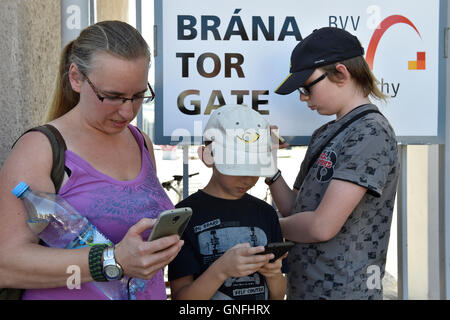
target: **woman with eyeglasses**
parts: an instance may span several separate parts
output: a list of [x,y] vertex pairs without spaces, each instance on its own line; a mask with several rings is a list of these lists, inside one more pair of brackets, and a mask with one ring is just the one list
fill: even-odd
[[[162,269],[177,255],[183,243],[178,236],[165,237],[151,242],[146,241],[157,216],[164,210],[174,208],[158,181],[152,143],[149,137],[130,124],[137,114],[144,100],[154,100],[154,92],[147,80],[150,64],[150,54],[148,45],[136,29],[121,21],[103,21],[83,29],[78,38],[66,45],[62,54],[53,100],[47,116],[47,122],[59,131],[68,147],[65,153],[65,174],[58,193],[91,222],[102,233],[116,245],[111,248],[88,247],[79,249],[54,249],[40,244],[27,225],[23,204],[10,193],[18,181],[26,181],[33,190],[55,193],[56,188],[50,175],[52,168],[52,150],[46,136],[39,132],[33,131],[25,134],[17,141],[0,173],[0,288],[26,288],[22,299],[107,299],[92,281],[114,281],[124,276],[141,279],[128,293],[129,299],[166,299],[165,287]],[[79,266],[81,289],[68,290],[68,266]],[[105,270],[105,258],[117,272],[113,279]],[[96,248],[96,255],[91,253]]]
[[304,160],[292,189],[286,184],[279,171],[274,177],[266,179],[274,201],[281,215],[280,222],[284,237],[297,243],[287,257],[289,267],[287,299],[382,299],[382,279],[385,269],[387,251],[399,171],[396,136],[388,121],[370,101],[369,96],[381,100],[386,99],[377,87],[377,82],[363,57],[364,50],[356,37],[341,29],[327,27],[316,30],[297,45],[291,55],[291,73],[275,92],[279,94],[287,94],[299,90],[300,100],[307,103],[308,107],[322,115],[335,115],[336,119],[318,128],[312,135]]

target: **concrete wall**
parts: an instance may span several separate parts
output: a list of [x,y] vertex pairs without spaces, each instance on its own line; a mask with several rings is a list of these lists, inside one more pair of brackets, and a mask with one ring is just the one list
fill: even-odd
[[61,47],[60,22],[60,2],[44,0],[23,1],[11,0],[0,0],[0,52],[0,104],[1,116],[0,137],[0,165],[2,165],[8,154],[12,143],[25,129],[40,124],[47,103],[51,96],[53,89],[53,80],[55,76]]

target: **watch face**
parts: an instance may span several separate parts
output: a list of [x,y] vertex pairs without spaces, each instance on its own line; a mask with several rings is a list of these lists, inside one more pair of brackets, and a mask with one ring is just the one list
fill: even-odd
[[108,279],[117,279],[119,278],[121,274],[120,270],[117,266],[113,265],[109,265],[111,266],[106,266],[104,270],[105,274],[105,277]]

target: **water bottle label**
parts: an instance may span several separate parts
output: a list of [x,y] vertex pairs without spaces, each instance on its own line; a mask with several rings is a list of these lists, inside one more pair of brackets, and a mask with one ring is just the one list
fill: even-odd
[[90,225],[85,232],[81,234],[73,241],[72,242],[69,246],[71,248],[81,248],[89,246],[92,246],[96,244],[105,244],[112,245],[112,243],[92,225]]

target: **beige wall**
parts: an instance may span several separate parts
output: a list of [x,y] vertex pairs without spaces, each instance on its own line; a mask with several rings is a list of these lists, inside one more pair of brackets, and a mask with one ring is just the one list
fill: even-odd
[[[407,238],[408,270],[408,296],[409,300],[440,299],[439,256],[439,194],[438,147],[425,145],[409,145],[407,149]],[[393,266],[392,261],[387,261],[391,269]],[[388,258],[397,260],[395,256],[389,255]],[[395,243],[397,238],[390,239]]]
[[24,129],[39,124],[53,89],[53,79],[56,73],[61,44],[60,27],[60,2],[44,0],[23,1],[11,0],[0,0],[0,54],[0,104],[1,116],[0,137],[0,165],[2,165],[8,154],[12,143]]
[[407,186],[408,198],[407,205],[408,213],[407,217],[408,221],[408,267],[409,279],[408,283],[409,289],[409,297],[412,299],[425,299],[428,294],[428,266],[427,262],[428,250],[427,232],[428,226],[428,196],[426,191],[428,186],[428,176],[427,172],[428,164],[428,159],[427,146],[409,146],[407,151],[408,171],[408,182]]
[[129,22],[128,9],[129,3],[128,5],[128,0],[97,0],[97,21],[114,20],[119,20]]

